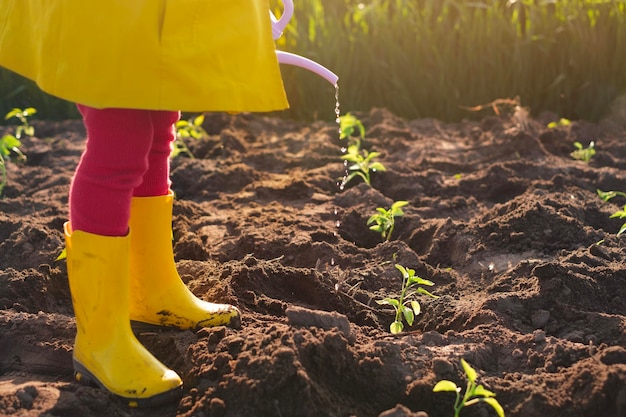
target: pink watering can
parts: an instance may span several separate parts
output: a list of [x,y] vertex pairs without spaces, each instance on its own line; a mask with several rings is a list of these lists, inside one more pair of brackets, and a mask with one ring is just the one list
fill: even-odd
[[[334,86],[337,85],[338,76],[323,66],[307,58],[291,53],[276,50],[276,52],[279,63],[297,66],[309,70],[325,79]],[[282,0],[284,10],[279,19],[278,20],[270,10],[270,17],[272,24],[272,31],[274,40],[278,39],[282,34],[284,29],[292,17],[294,8],[292,0]]]

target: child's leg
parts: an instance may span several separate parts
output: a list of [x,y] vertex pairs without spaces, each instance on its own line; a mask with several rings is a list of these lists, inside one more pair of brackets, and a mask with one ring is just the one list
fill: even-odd
[[87,143],[72,184],[70,195],[70,222],[65,225],[68,277],[76,319],[77,334],[74,345],[73,358],[76,379],[81,382],[94,383],[126,401],[130,406],[158,404],[181,398],[182,379],[156,359],[135,337],[130,326],[130,257],[131,237],[128,233],[132,191],[141,184],[144,173],[148,170],[148,157],[153,139],[152,119],[149,111],[113,109],[100,110],[79,105],[87,131]]
[[150,116],[152,121],[153,133],[153,139],[151,148],[148,157],[148,169],[143,177],[143,181],[134,191],[133,196],[138,197],[162,196],[168,194],[171,183],[169,178],[170,156],[172,148],[172,143],[175,138],[175,123],[180,119],[180,112],[170,111],[151,111]]
[[79,230],[99,235],[110,236],[123,236],[127,234],[131,199],[134,189],[142,183],[142,179],[148,168],[148,155],[153,139],[152,117],[150,111],[122,109],[95,109],[87,106],[79,105],[87,132],[86,148],[79,163],[71,186],[69,203],[70,207],[70,221],[73,230]]
[[199,299],[187,288],[177,272],[172,246],[172,220],[173,194],[169,190],[169,159],[172,141],[175,137],[174,125],[180,116],[179,112],[160,112],[152,111],[151,115],[154,129],[154,139],[149,157],[149,168],[144,177],[143,183],[135,190],[131,205],[130,228],[130,285],[131,291],[130,316],[132,320],[182,329],[197,329],[205,326],[228,325],[235,327],[240,327],[240,312],[232,305],[210,303]]

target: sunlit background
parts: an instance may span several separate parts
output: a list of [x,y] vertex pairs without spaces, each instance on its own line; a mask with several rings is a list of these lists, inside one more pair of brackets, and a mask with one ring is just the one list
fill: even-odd
[[[445,121],[482,117],[485,113],[469,111],[465,108],[487,103],[496,99],[517,97],[534,115],[548,110],[564,118],[595,120],[602,118],[619,96],[626,93],[626,0],[294,0],[295,15],[277,44],[277,49],[296,53],[315,60],[339,75],[341,112],[385,107],[401,117],[412,118],[434,117]],[[334,116],[334,89],[326,81],[300,68],[283,66],[282,71],[292,109],[276,115],[304,120],[332,120]],[[4,114],[13,107],[35,106],[42,118],[63,118],[76,116],[73,105],[42,94],[36,87],[13,74],[3,71],[0,75],[0,113]],[[280,0],[271,0],[270,4],[276,15],[281,14]]]

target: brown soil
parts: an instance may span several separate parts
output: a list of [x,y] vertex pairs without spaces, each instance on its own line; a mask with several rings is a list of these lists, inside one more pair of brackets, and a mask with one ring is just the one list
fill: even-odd
[[[566,127],[546,129],[553,115],[525,121],[496,116],[450,125],[433,120],[403,120],[381,109],[358,115],[368,129],[363,148],[379,151],[388,171],[374,173],[371,187],[353,180],[342,192],[336,182],[344,173],[336,125],[327,122],[303,123],[251,115],[208,115],[206,125],[209,137],[190,146],[197,159],[179,157],[172,162],[173,188],[177,195],[174,211],[174,245],[179,271],[194,293],[203,298],[237,305],[244,312],[242,329],[214,328],[195,332],[141,331],[137,336],[155,355],[185,378],[184,396],[179,403],[156,409],[130,410],[103,391],[73,383],[71,351],[75,327],[64,262],[54,260],[63,247],[62,226],[67,217],[67,193],[72,174],[85,141],[81,121],[35,123],[37,137],[25,140],[26,165],[9,164],[9,184],[0,203],[0,414],[15,416],[278,416],[452,416],[453,394],[431,392],[438,379],[450,379],[465,385],[459,358],[465,358],[479,373],[480,382],[493,391],[509,416],[625,417],[626,413],[626,274],[623,238],[615,236],[624,220],[608,218],[625,204],[624,199],[603,203],[595,189],[626,191],[626,133],[617,124],[576,122]],[[438,299],[420,298],[423,313],[397,337],[388,332],[393,313],[375,301],[399,292],[402,277],[392,264],[398,262],[433,282]],[[365,225],[377,207],[388,207],[395,200],[411,201],[388,244]],[[570,158],[574,140],[585,144],[594,139],[598,153],[589,164]],[[482,404],[467,407],[462,416],[494,416],[493,410]]]

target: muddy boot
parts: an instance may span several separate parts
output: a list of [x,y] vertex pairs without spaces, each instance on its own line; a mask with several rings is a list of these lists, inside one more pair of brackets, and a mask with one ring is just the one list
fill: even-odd
[[130,223],[131,237],[130,267],[131,275],[131,295],[130,316],[133,321],[183,329],[194,329],[222,325],[226,325],[236,328],[240,328],[240,314],[238,309],[231,305],[210,303],[199,299],[191,292],[180,278],[175,265],[172,244],[172,231],[171,227],[173,202],[173,195],[170,191],[169,195],[152,197],[136,197],[132,198]]
[[156,359],[135,337],[131,330],[129,318],[129,237],[112,237],[96,235],[80,231],[72,231],[68,223],[64,225],[66,242],[68,276],[76,320],[77,332],[73,353],[73,360],[76,379],[80,382],[101,387],[127,402],[130,407],[157,405],[179,399],[182,394],[182,382],[179,376]]

